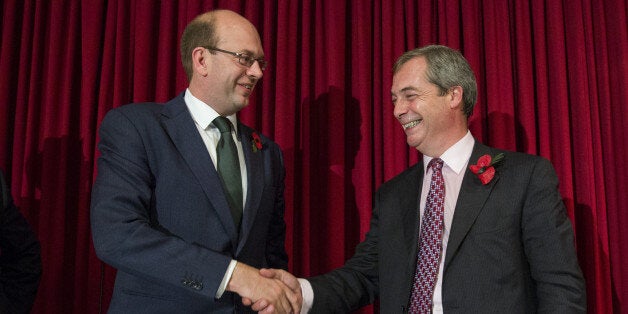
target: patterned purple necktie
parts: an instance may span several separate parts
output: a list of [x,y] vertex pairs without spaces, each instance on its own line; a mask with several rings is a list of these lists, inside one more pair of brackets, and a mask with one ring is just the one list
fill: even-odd
[[436,284],[442,250],[442,241],[444,226],[444,210],[445,188],[442,172],[443,160],[439,158],[435,158],[430,161],[428,165],[433,171],[428,195],[420,229],[419,242],[419,252],[410,303],[410,309],[409,313],[415,313],[420,314],[427,313],[431,313],[434,288]]

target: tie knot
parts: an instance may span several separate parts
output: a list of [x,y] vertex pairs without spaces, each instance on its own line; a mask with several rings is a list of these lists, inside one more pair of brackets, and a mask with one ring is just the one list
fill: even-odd
[[438,158],[433,158],[428,164],[428,168],[432,168],[434,172],[435,171],[440,171],[442,168],[444,163],[442,159]]
[[230,133],[231,131],[231,123],[227,118],[222,116],[219,116],[213,120],[213,124],[219,129],[220,133]]

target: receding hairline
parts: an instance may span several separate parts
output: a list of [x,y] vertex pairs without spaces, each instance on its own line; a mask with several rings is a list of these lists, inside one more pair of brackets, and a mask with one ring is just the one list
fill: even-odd
[[204,22],[207,21],[207,22],[212,21],[216,28],[216,34],[219,40],[222,28],[232,26],[238,25],[238,23],[242,26],[246,26],[252,31],[253,31],[259,36],[257,29],[254,24],[243,16],[234,11],[223,9],[220,9],[212,11],[203,14],[198,17],[200,21]]
[[213,19],[232,16],[230,17],[238,17],[247,21],[249,21],[241,15],[236,12],[230,10],[224,9],[218,9],[216,10],[209,11],[199,15],[192,20],[195,21],[199,21],[206,22],[212,19]]

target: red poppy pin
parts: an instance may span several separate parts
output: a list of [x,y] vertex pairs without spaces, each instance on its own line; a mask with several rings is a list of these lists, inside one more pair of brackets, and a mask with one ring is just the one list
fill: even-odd
[[477,175],[481,182],[485,185],[489,183],[493,178],[495,174],[495,170],[494,166],[502,161],[504,157],[504,153],[500,153],[493,158],[490,155],[486,154],[480,157],[475,165],[471,165],[470,169],[473,173]]
[[253,132],[252,135],[252,148],[253,152],[257,152],[257,151],[262,149],[263,146],[259,135],[255,132]]

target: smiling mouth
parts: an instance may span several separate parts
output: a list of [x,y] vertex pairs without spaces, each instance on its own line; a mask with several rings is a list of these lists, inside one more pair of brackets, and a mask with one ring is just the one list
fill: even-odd
[[253,86],[252,84],[240,84],[240,86],[241,86],[248,90],[252,90]]
[[403,129],[405,130],[409,128],[411,128],[421,123],[422,121],[422,119],[420,119],[418,120],[412,121],[408,123],[402,125]]

